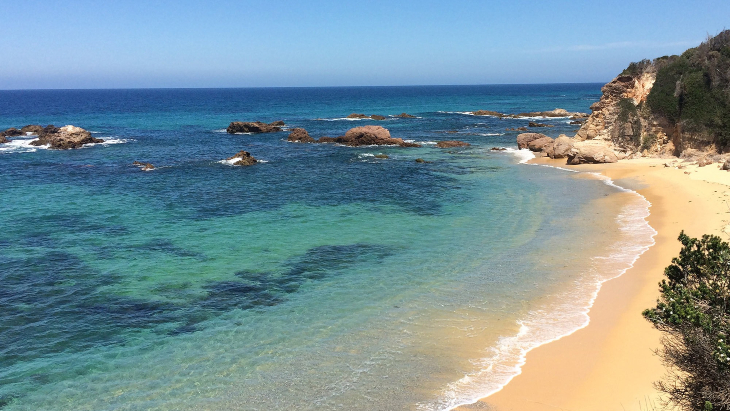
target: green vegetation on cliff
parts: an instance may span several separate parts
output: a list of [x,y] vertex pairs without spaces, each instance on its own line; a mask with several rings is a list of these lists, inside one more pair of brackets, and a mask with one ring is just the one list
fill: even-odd
[[[656,81],[647,99],[652,114],[666,118],[673,126],[679,125],[686,131],[707,135],[708,139],[721,147],[730,148],[730,30],[725,30],[716,36],[707,40],[698,47],[687,50],[680,56],[663,57],[653,61],[657,69]],[[645,62],[631,64],[627,71],[641,70]]]

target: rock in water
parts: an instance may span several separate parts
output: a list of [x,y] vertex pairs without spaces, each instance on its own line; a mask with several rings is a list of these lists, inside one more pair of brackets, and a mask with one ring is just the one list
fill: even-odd
[[137,166],[143,171],[150,171],[155,169],[155,166],[150,163],[145,163],[137,161],[135,161],[134,160],[133,165]]
[[230,134],[241,133],[265,133],[278,132],[282,130],[280,126],[284,125],[284,122],[278,121],[268,124],[258,121],[254,122],[231,122],[226,131]]
[[527,147],[530,151],[537,152],[541,152],[547,146],[553,143],[554,140],[551,138],[546,136],[530,141]]
[[537,133],[525,133],[517,135],[517,143],[519,149],[523,149],[528,148],[528,144],[532,141],[542,138],[549,137],[543,134]]
[[395,116],[395,117],[402,118],[415,118],[417,117],[406,113],[402,113],[400,114]]
[[10,140],[7,139],[4,135],[0,134],[0,144],[6,143],[10,141]]
[[21,131],[22,133],[34,135],[38,135],[42,132],[44,128],[42,126],[38,125],[27,125],[23,127],[22,126]]
[[618,158],[611,148],[604,144],[598,141],[586,141],[575,143],[568,156],[567,164],[574,165],[589,163],[614,163],[618,161]]
[[315,139],[311,137],[305,129],[301,128],[296,128],[291,131],[288,137],[288,141],[293,142],[307,143],[311,143],[315,142]]
[[236,166],[249,166],[254,164],[258,162],[249,152],[245,151],[241,151],[233,156],[225,160]]
[[371,119],[381,121],[386,119],[387,118],[381,115],[371,115],[370,117]]
[[375,158],[382,159],[389,159],[389,156],[385,154],[378,154],[374,156]]
[[333,139],[324,137],[319,139],[319,142],[334,142],[349,146],[385,145],[397,145],[403,147],[421,147],[418,144],[405,142],[400,138],[392,138],[388,130],[380,126],[364,126],[352,128],[346,132],[345,136],[338,137]]
[[22,131],[15,128],[10,128],[2,132],[0,132],[0,136],[7,137],[14,137],[24,135]]
[[440,141],[437,143],[437,147],[440,148],[445,148],[462,147],[466,147],[470,146],[470,144],[462,141],[453,140],[450,140],[446,141]]
[[348,119],[366,119],[370,118],[370,117],[364,114],[358,113],[353,113],[347,116]]
[[90,132],[79,127],[68,125],[60,128],[50,125],[38,133],[38,139],[32,141],[30,144],[36,146],[49,145],[51,149],[72,149],[79,148],[86,144],[101,143],[105,140],[92,137]]
[[533,122],[529,122],[528,125],[528,127],[539,127],[537,128],[544,127],[555,127],[552,125],[545,124],[541,123]]

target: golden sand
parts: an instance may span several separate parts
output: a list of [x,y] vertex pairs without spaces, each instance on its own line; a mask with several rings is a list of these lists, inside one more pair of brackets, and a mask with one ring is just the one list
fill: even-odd
[[632,268],[622,276],[604,284],[590,312],[590,325],[555,342],[541,346],[528,353],[522,372],[500,391],[472,405],[460,407],[459,410],[480,409],[531,411],[536,410],[611,410],[621,411],[658,409],[661,404],[660,395],[652,384],[663,376],[664,369],[654,352],[659,346],[660,334],[642,317],[641,311],[654,305],[659,294],[657,284],[663,277],[663,270],[678,253],[680,246],[677,238],[681,230],[694,237],[712,233],[729,240],[726,228],[730,219],[730,172],[720,170],[718,163],[704,167],[688,166],[681,169],[663,166],[669,160],[653,159],[626,160],[615,164],[566,166],[564,160],[537,159],[532,161],[584,171],[598,172],[614,180],[628,179],[638,183],[637,191],[652,204],[648,221],[657,232],[655,245],[640,257]]

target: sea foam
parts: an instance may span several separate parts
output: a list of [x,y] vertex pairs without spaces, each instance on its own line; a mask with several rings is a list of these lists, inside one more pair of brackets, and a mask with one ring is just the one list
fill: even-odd
[[[491,355],[474,361],[475,371],[448,385],[435,401],[417,404],[418,410],[450,410],[473,403],[499,391],[520,373],[528,352],[542,345],[556,341],[586,327],[590,322],[589,313],[603,284],[622,275],[633,266],[640,256],[655,244],[656,232],[647,221],[651,204],[644,196],[616,184],[613,180],[598,173],[589,173],[610,186],[634,195],[634,199],[624,206],[616,218],[623,238],[611,246],[606,253],[592,258],[590,268],[584,277],[575,281],[574,286],[556,296],[557,303],[531,311],[525,318],[518,321],[519,329],[517,334],[500,338],[496,346],[491,348]],[[511,150],[518,153],[525,150]]]

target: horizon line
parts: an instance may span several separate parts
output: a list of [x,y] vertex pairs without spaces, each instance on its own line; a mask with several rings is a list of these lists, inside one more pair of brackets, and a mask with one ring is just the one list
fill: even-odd
[[518,86],[541,85],[565,85],[598,84],[605,84],[609,82],[565,82],[543,83],[538,82],[534,83],[492,83],[470,84],[423,84],[401,85],[356,85],[334,86],[243,86],[221,87],[112,87],[106,88],[102,87],[94,88],[30,88],[4,89],[0,88],[0,92],[7,91],[103,91],[126,90],[214,90],[237,89],[302,89],[325,88],[386,88],[409,87],[457,87],[490,86]]

